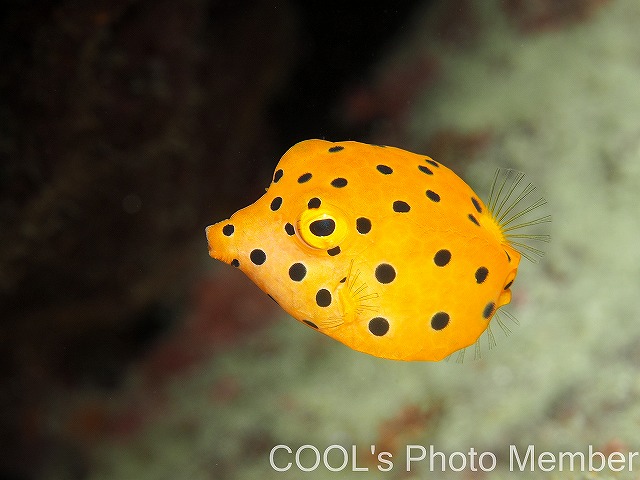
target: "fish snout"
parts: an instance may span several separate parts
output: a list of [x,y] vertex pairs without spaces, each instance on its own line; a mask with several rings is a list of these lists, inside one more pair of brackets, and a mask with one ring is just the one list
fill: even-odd
[[228,264],[232,263],[233,257],[231,251],[231,245],[233,241],[233,236],[235,232],[234,226],[227,220],[206,227],[205,232],[208,244],[208,253],[213,258]]

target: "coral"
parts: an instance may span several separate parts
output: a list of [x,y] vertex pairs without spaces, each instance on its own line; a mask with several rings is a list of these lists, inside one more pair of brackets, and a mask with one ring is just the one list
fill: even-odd
[[537,32],[562,28],[568,25],[586,21],[592,17],[602,6],[608,4],[610,0],[503,0],[501,5],[508,18],[523,32]]
[[144,373],[144,383],[156,386],[178,375],[187,373],[189,369],[203,360],[227,347],[237,345],[239,341],[251,334],[259,334],[261,330],[270,325],[275,315],[280,309],[270,298],[247,280],[241,272],[233,270],[231,274],[201,278],[193,284],[193,298],[188,303],[191,309],[183,323],[175,328],[155,344],[146,354],[141,368]]
[[489,146],[492,140],[492,135],[489,129],[466,133],[449,129],[443,129],[437,131],[430,136],[421,151],[427,152],[433,158],[458,171],[465,167],[472,159]]
[[436,403],[425,409],[417,405],[407,405],[402,408],[395,417],[389,419],[381,423],[379,427],[379,436],[376,442],[377,447],[380,451],[389,452],[395,456],[404,449],[405,445],[416,442],[417,440],[425,437],[426,432],[435,428],[436,424],[443,414],[443,404]]
[[484,24],[477,11],[477,4],[472,0],[454,0],[456,1],[443,2],[437,3],[434,9],[433,16],[433,34],[436,39],[446,45],[462,49],[467,48],[471,48],[480,38],[481,30]]
[[416,95],[420,92],[424,92],[437,79],[439,67],[437,57],[425,53],[383,68],[379,74],[375,76],[369,85],[362,84],[351,88],[345,96],[343,102],[343,119],[351,128],[364,129],[374,126],[381,129],[404,125]]

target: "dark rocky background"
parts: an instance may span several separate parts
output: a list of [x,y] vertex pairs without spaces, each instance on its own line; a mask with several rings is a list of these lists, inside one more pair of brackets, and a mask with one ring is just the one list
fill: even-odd
[[[361,8],[348,2],[286,1],[146,0],[98,1],[53,0],[36,2],[4,1],[0,15],[0,332],[0,478],[30,479],[64,440],[46,435],[43,425],[51,393],[89,386],[108,393],[119,385],[129,364],[144,354],[179,320],[207,256],[203,227],[253,201],[265,187],[277,160],[291,144],[309,137],[362,138],[370,125],[346,125],[338,116],[338,102],[349,86],[365,82],[383,47],[406,23],[415,1],[393,2],[393,8]],[[216,299],[229,295],[221,281],[213,286]]]

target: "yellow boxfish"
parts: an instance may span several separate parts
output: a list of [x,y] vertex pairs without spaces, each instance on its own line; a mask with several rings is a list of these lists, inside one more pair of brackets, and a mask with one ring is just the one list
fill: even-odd
[[509,302],[521,255],[531,259],[543,253],[526,240],[547,241],[549,236],[517,233],[518,229],[550,221],[549,215],[524,221],[525,216],[545,203],[544,198],[528,204],[533,185],[519,189],[523,174],[497,171],[488,208],[463,180],[449,169],[429,157],[390,147],[343,141],[306,140],[291,147],[277,165],[271,185],[260,199],[225,220],[205,228],[210,256],[239,268],[294,318],[356,350],[387,359],[439,361],[454,352],[476,343],[498,309]]

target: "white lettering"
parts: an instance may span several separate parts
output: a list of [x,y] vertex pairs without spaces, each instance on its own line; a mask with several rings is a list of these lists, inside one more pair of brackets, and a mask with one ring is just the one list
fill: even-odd
[[[356,445],[352,445],[352,471],[369,471],[368,467],[358,467],[357,464],[357,455],[356,451],[357,449]],[[374,447],[372,444],[372,452]]]
[[439,451],[435,451],[434,445],[430,445],[429,452],[429,459],[430,471],[434,471],[435,458],[436,456],[440,457],[441,469],[443,473],[446,469],[446,457],[444,453]]
[[520,462],[520,456],[518,453],[517,446],[512,444],[509,448],[509,470],[514,472],[514,456],[519,468],[520,472],[525,470],[527,461],[529,461],[529,470],[534,472],[534,467],[533,458],[535,454],[534,445],[529,445],[526,451],[524,459]]
[[[612,452],[609,456],[607,461],[609,469],[616,472],[625,469],[624,464],[626,461],[625,456],[620,452]],[[614,462],[623,464],[622,466],[616,467],[614,466]]]
[[[461,452],[452,452],[450,456],[449,457],[449,462],[448,460],[449,467],[452,471],[459,472],[465,469],[466,467],[466,459],[465,455]],[[453,461],[454,457],[455,456],[459,456],[461,459],[461,465],[458,467],[455,466]]]
[[[323,454],[323,461],[324,465],[328,470],[336,472],[341,471],[346,467],[349,461],[349,456],[347,450],[343,446],[339,445],[331,445],[326,448]],[[342,453],[343,463],[338,467],[334,467],[330,465],[328,459],[329,453],[333,450],[338,450]]]
[[389,452],[382,452],[378,454],[378,463],[386,465],[383,467],[382,465],[378,465],[378,470],[385,472],[389,471],[393,468],[393,464],[390,458],[392,458],[392,454]]
[[[601,472],[606,469],[612,472],[633,471],[634,460],[637,465],[640,452],[627,452],[613,451],[607,454],[600,452],[592,444],[581,451],[536,451],[536,445],[518,446],[511,444],[509,448],[509,471],[539,471],[544,472],[559,471]],[[286,444],[279,444],[270,449],[269,462],[272,469],[279,472],[289,471],[293,467],[303,472],[311,472],[323,467],[330,472],[341,472],[349,469],[354,472],[369,471],[370,467],[358,465],[358,452],[363,453],[355,444],[348,448],[337,444],[330,445],[322,451],[311,444],[302,445],[295,452]],[[466,451],[442,452],[433,445],[406,445],[405,466],[407,473],[415,469],[415,463],[423,462],[424,468],[432,472],[445,471],[461,472],[494,471],[497,465],[497,455],[488,451],[477,451],[473,446]],[[377,460],[377,471],[388,472],[394,470],[393,453],[385,451],[376,452],[376,445],[370,445],[371,460]]]
[[[598,451],[593,452],[593,446],[590,444],[588,448],[589,452],[589,471],[600,471],[604,469],[606,464],[605,455]],[[595,467],[593,463],[594,456],[598,456],[600,464],[598,468]]]
[[[407,472],[411,471],[411,462],[417,462],[423,460],[426,456],[426,450],[423,446],[419,445],[407,445],[406,450],[406,470]],[[412,456],[412,451],[416,449],[420,451],[420,456],[416,457]]]
[[477,471],[477,468],[475,464],[477,453],[473,447],[470,447],[468,454],[469,455],[469,459],[470,467],[469,466],[470,471]]
[[[481,470],[485,472],[489,471],[493,471],[496,467],[497,463],[497,459],[495,455],[491,452],[484,452],[479,455],[479,465]],[[488,468],[485,464],[484,459],[485,457],[489,457],[491,460],[491,464]]]
[[286,445],[277,445],[272,448],[270,452],[269,459],[270,464],[273,469],[277,471],[286,471],[290,469],[293,463],[288,462],[285,467],[280,467],[276,466],[274,459],[274,455],[276,450],[283,449],[287,451],[290,455],[292,452],[291,448]]
[[569,459],[569,471],[575,471],[575,465],[574,461],[577,456],[580,460],[578,471],[585,471],[585,457],[583,452],[560,452],[559,457],[559,471],[564,471],[565,469],[564,461],[567,456]]
[[[319,466],[321,457],[319,450],[315,446],[311,445],[303,445],[296,451],[295,460],[296,464],[299,469],[303,471],[314,471]],[[300,456],[303,451],[308,449],[313,451],[315,455],[315,462],[312,467],[304,467],[300,462]]]
[[[538,468],[543,471],[547,472],[553,470],[556,464],[556,460],[555,456],[550,452],[542,452],[538,457]],[[544,464],[549,464],[548,466]]]

